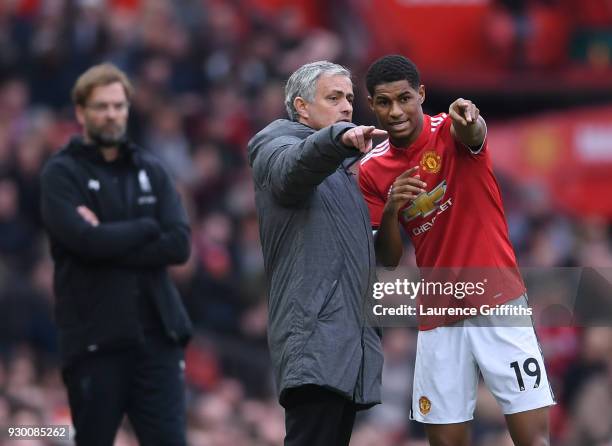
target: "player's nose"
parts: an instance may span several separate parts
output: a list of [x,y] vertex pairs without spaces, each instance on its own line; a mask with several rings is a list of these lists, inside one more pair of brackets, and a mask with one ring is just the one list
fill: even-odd
[[403,110],[402,109],[397,102],[393,102],[391,106],[390,112],[390,116],[393,118],[397,118],[401,116],[403,114]]

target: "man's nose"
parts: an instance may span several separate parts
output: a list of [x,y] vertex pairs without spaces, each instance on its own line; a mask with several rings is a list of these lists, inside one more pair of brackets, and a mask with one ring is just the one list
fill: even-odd
[[116,119],[118,115],[118,111],[115,107],[111,106],[108,106],[106,110],[106,117],[109,119]]
[[351,102],[345,98],[342,102],[341,112],[347,114],[348,114],[352,113],[353,109],[353,106]]
[[397,102],[392,102],[390,113],[391,116],[394,117],[398,117],[402,115],[403,114],[403,110],[402,109]]

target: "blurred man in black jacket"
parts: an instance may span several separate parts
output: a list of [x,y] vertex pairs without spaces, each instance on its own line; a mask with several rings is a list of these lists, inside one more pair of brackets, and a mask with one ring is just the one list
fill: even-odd
[[124,414],[128,416],[141,443],[147,445],[185,445],[185,404],[183,374],[184,365],[183,348],[191,335],[191,324],[179,296],[165,271],[168,265],[185,262],[189,256],[190,238],[187,216],[169,176],[157,160],[128,141],[125,136],[132,88],[125,74],[111,64],[93,66],[77,80],[73,92],[76,115],[83,132],[49,160],[42,174],[42,216],[49,234],[55,269],[56,318],[59,328],[64,377],[79,445],[111,445]]

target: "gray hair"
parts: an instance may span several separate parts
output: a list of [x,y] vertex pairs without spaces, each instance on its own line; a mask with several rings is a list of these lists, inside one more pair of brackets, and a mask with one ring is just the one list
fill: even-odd
[[350,71],[346,68],[340,65],[325,60],[323,61],[318,61],[306,64],[297,69],[289,78],[285,87],[285,106],[288,114],[291,120],[297,121],[299,117],[294,105],[294,101],[297,96],[302,97],[305,101],[310,102],[314,100],[316,88],[316,83],[321,75],[339,75],[351,77]]

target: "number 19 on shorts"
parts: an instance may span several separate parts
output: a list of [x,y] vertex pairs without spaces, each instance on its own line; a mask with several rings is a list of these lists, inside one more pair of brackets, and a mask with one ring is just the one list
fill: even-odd
[[[535,358],[531,357],[524,361],[522,365],[522,369],[526,375],[536,378],[533,388],[538,388],[540,383],[541,377],[541,370],[540,366],[538,362]],[[525,390],[525,385],[523,377],[520,366],[518,361],[513,361],[515,362],[510,363],[510,367],[514,369],[516,376],[518,386],[521,392]]]

